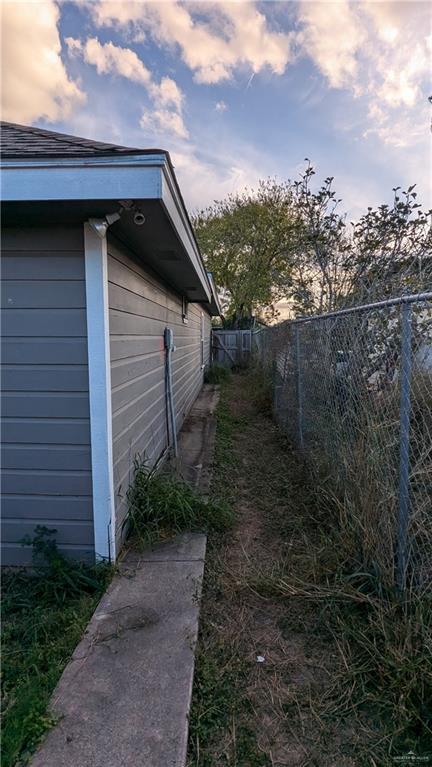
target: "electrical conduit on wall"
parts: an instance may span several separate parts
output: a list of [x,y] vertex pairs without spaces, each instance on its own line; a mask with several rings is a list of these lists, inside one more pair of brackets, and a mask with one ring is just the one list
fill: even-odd
[[166,385],[167,407],[168,414],[171,424],[171,444],[174,456],[177,457],[177,444],[176,421],[174,397],[172,379],[172,354],[175,350],[173,335],[172,329],[167,327],[164,331],[164,341],[166,352],[166,370],[165,375]]

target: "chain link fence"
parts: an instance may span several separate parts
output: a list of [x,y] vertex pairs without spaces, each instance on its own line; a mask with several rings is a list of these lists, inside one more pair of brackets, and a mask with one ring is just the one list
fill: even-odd
[[274,415],[284,431],[303,454],[317,477],[324,478],[333,498],[339,505],[341,522],[354,538],[362,566],[374,574],[382,587],[423,588],[432,580],[432,293],[422,293],[318,316],[305,317],[264,330],[254,336],[254,347],[262,363],[273,370]]

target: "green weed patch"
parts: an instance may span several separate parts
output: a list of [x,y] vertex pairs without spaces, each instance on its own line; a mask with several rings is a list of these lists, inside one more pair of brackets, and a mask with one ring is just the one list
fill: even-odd
[[49,699],[60,676],[75,648],[111,576],[111,567],[102,564],[92,566],[69,561],[58,551],[54,538],[56,531],[41,527],[36,529],[36,537],[28,542],[34,549],[34,570],[30,573],[24,570],[5,572],[2,580],[2,767],[13,767],[24,764],[53,722],[47,711]]
[[204,499],[188,485],[174,475],[149,471],[146,465],[136,462],[134,479],[128,491],[129,514],[128,518],[131,537],[147,545],[154,542],[185,531],[192,532],[223,531],[232,524],[232,512],[229,506],[224,500]]
[[214,384],[221,384],[227,381],[230,377],[231,373],[230,369],[226,366],[219,363],[213,363],[205,370],[204,381],[205,383]]

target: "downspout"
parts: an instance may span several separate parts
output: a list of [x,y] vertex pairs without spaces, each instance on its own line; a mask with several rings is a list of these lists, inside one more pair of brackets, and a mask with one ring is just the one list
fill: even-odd
[[110,224],[119,218],[119,214],[111,214],[110,218],[99,219],[91,218],[84,225],[84,249],[89,389],[88,393],[90,412],[90,440],[92,480],[93,525],[95,553],[97,558],[106,559],[111,562],[115,557],[115,511],[112,446],[112,416],[109,338],[107,254],[106,233]]
[[134,223],[140,227],[145,221],[145,217],[131,201],[119,201],[120,207],[117,212],[108,213],[102,218],[90,218],[84,224],[84,245],[87,331],[90,417],[90,438],[92,479],[93,525],[96,556],[110,562],[116,558],[116,533],[113,467],[111,381],[110,370],[108,276],[107,232],[112,224],[119,220],[125,209],[134,210]]

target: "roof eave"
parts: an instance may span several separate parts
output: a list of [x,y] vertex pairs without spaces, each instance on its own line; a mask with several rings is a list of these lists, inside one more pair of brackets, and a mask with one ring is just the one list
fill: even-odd
[[[174,173],[168,152],[142,152],[110,156],[88,156],[64,158],[55,157],[39,158],[3,158],[1,163],[2,197],[3,202],[39,202],[108,200],[158,200],[163,206],[167,216],[192,266],[202,289],[203,300],[211,301],[211,287],[203,264],[192,228]],[[49,172],[51,176],[48,184],[47,177]]]
[[207,277],[210,285],[211,291],[211,298],[209,304],[209,309],[213,317],[214,316],[218,316],[223,317],[222,310],[218,295],[216,285],[213,276],[211,272],[207,272]]

